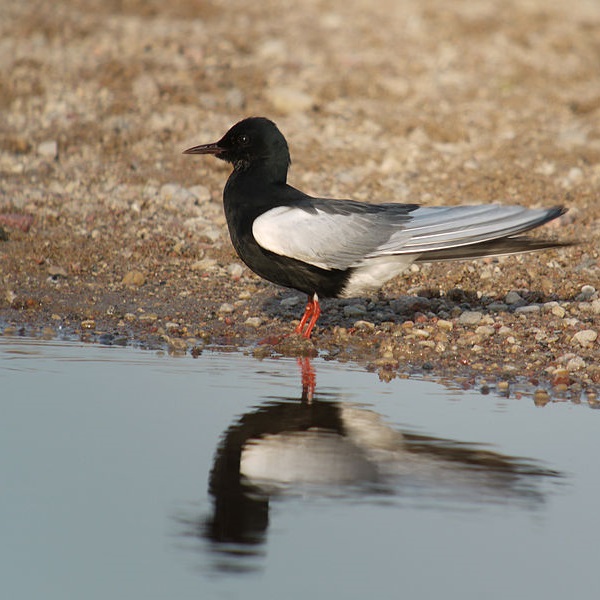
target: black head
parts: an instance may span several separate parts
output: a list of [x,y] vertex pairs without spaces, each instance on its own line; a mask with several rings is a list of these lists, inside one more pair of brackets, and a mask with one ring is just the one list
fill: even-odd
[[287,171],[291,162],[287,143],[283,135],[272,121],[262,117],[252,117],[243,120],[234,125],[220,140],[214,143],[196,146],[185,150],[183,154],[212,154],[221,159],[231,163],[236,171],[246,170],[253,167],[265,169],[274,180],[286,182]]

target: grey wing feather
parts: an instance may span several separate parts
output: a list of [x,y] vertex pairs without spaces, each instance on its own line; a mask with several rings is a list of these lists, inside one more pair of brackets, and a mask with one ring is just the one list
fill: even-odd
[[[479,244],[515,235],[535,228],[563,214],[565,210],[561,207],[546,209],[529,209],[518,206],[490,205],[474,205],[451,207],[424,207],[418,209],[411,214],[412,219],[405,228],[394,233],[388,240],[373,251],[369,256],[377,256],[393,254],[413,254],[434,253],[454,248]],[[428,260],[425,255],[421,260]]]
[[[373,205],[341,200],[328,200],[311,198],[291,206],[281,206],[268,211],[256,219],[253,225],[253,234],[257,242],[267,250],[327,269],[344,269],[361,265],[366,260],[378,257],[396,255],[416,255],[421,260],[427,260],[427,253],[431,253],[431,260],[443,259],[449,249],[471,246],[514,235],[529,230],[557,217],[565,211],[561,208],[541,209],[529,209],[518,206],[484,205],[445,207],[422,207],[412,204],[385,204]],[[465,255],[477,255],[476,250]],[[455,252],[455,257],[460,258],[460,252]]]

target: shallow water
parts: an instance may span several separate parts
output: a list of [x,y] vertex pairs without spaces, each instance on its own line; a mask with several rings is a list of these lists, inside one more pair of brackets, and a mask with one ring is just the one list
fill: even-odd
[[4,596],[11,599],[118,598],[338,598],[391,597],[476,599],[596,597],[599,526],[597,507],[600,489],[599,411],[561,401],[537,408],[530,398],[515,399],[455,389],[435,381],[404,379],[383,383],[373,374],[344,363],[284,359],[259,361],[239,353],[206,350],[197,359],[131,349],[0,337],[0,559]]

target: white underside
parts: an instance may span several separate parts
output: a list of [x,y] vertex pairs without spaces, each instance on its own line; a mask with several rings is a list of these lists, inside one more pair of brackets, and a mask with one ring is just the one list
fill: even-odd
[[340,296],[346,298],[357,297],[378,289],[386,282],[404,272],[420,255],[417,254],[413,255],[405,255],[383,256],[367,259],[354,270],[346,286]]

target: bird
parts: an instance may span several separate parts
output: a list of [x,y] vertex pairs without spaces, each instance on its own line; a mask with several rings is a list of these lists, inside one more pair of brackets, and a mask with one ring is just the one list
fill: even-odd
[[320,297],[348,298],[368,295],[407,269],[412,263],[472,259],[526,252],[570,245],[556,240],[531,238],[522,234],[561,216],[567,209],[561,206],[546,208],[528,208],[516,205],[490,204],[427,206],[414,203],[376,203],[316,197],[307,194],[286,183],[291,161],[287,140],[271,119],[256,116],[243,119],[234,125],[216,142],[199,145],[184,150],[183,154],[212,155],[231,164],[233,168],[223,190],[223,206],[232,244],[241,260],[257,275],[275,284],[304,292],[308,297],[305,312],[294,332],[309,339],[321,312]]

